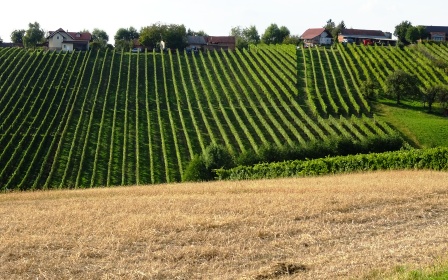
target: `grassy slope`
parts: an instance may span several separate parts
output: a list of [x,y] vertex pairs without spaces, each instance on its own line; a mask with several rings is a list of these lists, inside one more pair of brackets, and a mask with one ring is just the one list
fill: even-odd
[[371,279],[398,278],[397,273],[401,276],[414,275],[427,266],[442,262],[447,258],[448,245],[446,241],[448,205],[447,173],[427,171],[402,171],[344,175],[294,179],[166,185],[148,187],[114,188],[66,191],[53,191],[0,194],[0,230],[0,269],[3,277],[11,279],[27,278],[124,279],[260,279],[279,278],[288,273],[299,279]]
[[432,114],[427,112],[427,109],[423,108],[421,103],[413,102],[403,102],[403,105],[397,106],[393,101],[382,99],[380,101],[374,104],[374,111],[379,117],[401,132],[414,146],[422,148],[428,148],[440,146],[448,146],[448,119],[440,114],[440,108],[434,108]]

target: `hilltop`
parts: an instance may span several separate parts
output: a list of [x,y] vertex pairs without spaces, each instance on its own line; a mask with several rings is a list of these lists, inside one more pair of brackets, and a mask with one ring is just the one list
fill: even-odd
[[[422,45],[427,52],[414,48],[338,45],[331,48],[297,49],[293,46],[282,45],[260,46],[233,52],[201,52],[196,55],[176,52],[158,53],[132,53],[112,51],[95,51],[64,53],[33,51],[11,48],[0,49],[0,158],[2,165],[0,172],[0,186],[1,190],[16,189],[64,188],[123,185],[139,185],[181,181],[185,168],[194,156],[203,153],[210,144],[223,145],[234,157],[246,153],[258,153],[264,146],[287,147],[304,146],[343,137],[360,143],[372,137],[388,137],[396,134],[397,122],[390,123],[386,116],[377,115],[371,101],[362,94],[362,84],[370,77],[382,88],[388,75],[397,69],[403,69],[417,76],[423,86],[448,82],[448,74],[424,53],[430,53],[439,60],[447,60],[447,47],[430,43]],[[404,137],[411,138],[408,130],[403,132]]]

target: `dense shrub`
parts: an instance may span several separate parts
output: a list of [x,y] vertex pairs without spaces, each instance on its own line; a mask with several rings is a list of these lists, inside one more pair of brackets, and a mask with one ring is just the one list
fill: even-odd
[[255,150],[250,149],[239,154],[235,160],[236,165],[253,165],[257,163],[261,162],[259,155],[254,151]]
[[229,151],[225,147],[218,145],[211,145],[206,148],[205,152],[201,155],[197,155],[190,161],[185,170],[183,176],[183,181],[207,181],[215,179],[215,174],[214,170],[221,168],[228,169],[236,166],[233,158]]
[[288,177],[309,176],[375,170],[390,170],[415,169],[448,170],[448,148],[435,148],[424,150],[404,150],[391,152],[351,155],[347,156],[329,157],[311,160],[300,160],[284,162],[258,164],[253,166],[241,166],[228,170],[221,169],[216,171],[219,179],[229,179],[233,180],[254,179]]
[[202,156],[195,156],[189,163],[184,171],[183,177],[183,181],[195,181],[193,182],[202,181],[207,181],[213,179],[212,175],[208,169],[207,168],[204,160]]
[[206,167],[211,170],[213,169],[224,168],[231,168],[235,166],[235,163],[233,158],[229,151],[224,146],[218,145],[211,145],[207,147],[203,156]]
[[[397,134],[374,136],[366,138],[361,141],[345,137],[339,137],[329,138],[324,141],[313,141],[306,145],[299,145],[293,146],[287,145],[280,147],[273,145],[262,145],[256,154],[253,150],[248,150],[240,154],[235,160],[230,153],[225,147],[218,145],[211,145],[206,148],[205,153],[198,157],[193,158],[185,170],[183,178],[184,181],[201,181],[212,180],[217,176],[215,170],[218,169],[229,169],[237,166],[249,166],[261,163],[269,163],[296,160],[306,160],[339,156],[343,156],[366,153],[377,153],[389,151],[395,151],[403,148],[405,141]],[[308,170],[311,166],[307,166]],[[312,172],[311,170],[306,172]]]

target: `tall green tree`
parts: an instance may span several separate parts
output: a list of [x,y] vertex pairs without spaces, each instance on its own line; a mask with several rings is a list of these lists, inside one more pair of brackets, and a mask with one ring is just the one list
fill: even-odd
[[186,27],[183,25],[171,24],[167,27],[166,31],[167,31],[163,39],[165,43],[167,48],[179,49],[183,49],[187,46],[186,33]]
[[300,42],[300,36],[296,35],[290,35],[288,36],[284,39],[283,44],[289,44],[298,45]]
[[398,37],[398,41],[405,45],[409,44],[409,42],[406,38],[406,35],[408,31],[408,29],[412,27],[412,23],[406,20],[407,21],[403,21],[395,27],[394,36]]
[[336,26],[335,26],[331,32],[332,36],[333,37],[336,42],[337,40],[337,38],[340,32],[344,29],[346,29],[346,25],[344,21],[343,20]]
[[189,30],[188,28],[187,33],[186,35],[191,36],[208,36],[208,35],[204,30],[194,31],[190,29]]
[[242,32],[242,36],[246,39],[249,44],[258,44],[260,41],[260,36],[258,32],[258,31],[254,25],[252,25],[248,27],[243,29]]
[[270,24],[272,25],[268,26],[261,38],[261,41],[266,44],[279,44],[283,42],[286,37],[290,35],[290,33],[289,29],[284,26],[278,27],[277,24]]
[[416,43],[420,38],[421,40],[419,29],[416,27],[412,26],[408,28],[405,37],[407,42],[412,43]]
[[432,104],[437,100],[444,100],[447,95],[448,97],[448,87],[444,85],[434,85],[425,90],[424,95],[424,101],[429,104],[428,105],[428,109],[431,113],[432,109]]
[[128,50],[134,47],[134,40],[139,38],[139,34],[135,28],[131,26],[130,28],[122,28],[118,29],[114,37],[115,43],[115,47],[122,50]]
[[103,30],[96,28],[95,28],[92,33],[92,36],[93,40],[90,44],[91,49],[104,49],[107,47],[107,43],[109,39],[109,37],[107,33]]
[[236,43],[236,48],[241,49],[247,48],[249,44],[247,40],[244,36],[242,31],[243,29],[239,26],[235,26],[237,27],[232,27],[230,31],[230,35],[235,37]]
[[324,28],[330,32],[330,34],[333,34],[333,32],[336,27],[336,26],[335,22],[331,19],[329,19],[323,27]]
[[144,46],[148,48],[154,48],[158,47],[160,42],[163,41],[165,42],[165,46],[169,48],[175,48],[180,49],[185,48],[186,44],[186,33],[187,35],[186,29],[184,25],[179,25],[173,24],[169,25],[157,23],[152,25],[141,28],[140,33],[139,42]]
[[29,27],[24,36],[23,37],[23,43],[26,48],[35,48],[38,44],[43,42],[45,33],[40,27],[40,24],[36,22],[32,23],[29,23],[28,27]]
[[417,26],[416,27],[419,33],[419,39],[426,40],[424,39],[428,39],[429,35],[430,34],[426,31],[426,27],[421,25]]
[[243,28],[239,26],[233,27],[230,32],[230,36],[235,36],[236,40],[236,48],[241,49],[246,48],[251,44],[258,44],[260,41],[260,36],[258,32],[258,31],[254,25],[245,28]]
[[420,95],[419,80],[413,75],[404,71],[399,69],[394,72],[387,77],[386,82],[386,94],[396,99],[397,104],[400,104],[401,99],[405,97],[416,97]]
[[23,43],[23,38],[25,35],[26,31],[22,29],[23,30],[15,30],[11,33],[10,38],[11,38],[11,42],[16,43]]

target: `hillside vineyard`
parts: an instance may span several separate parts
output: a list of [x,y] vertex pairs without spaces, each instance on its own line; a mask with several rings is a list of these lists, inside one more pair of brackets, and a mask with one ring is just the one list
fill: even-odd
[[[0,189],[37,189],[149,184],[181,181],[184,169],[193,156],[202,153],[211,143],[224,145],[235,155],[247,150],[257,151],[262,144],[273,144],[278,146],[304,144],[340,135],[360,139],[373,136],[394,133],[391,128],[372,114],[369,102],[361,95],[360,84],[369,77],[383,87],[387,76],[396,69],[402,69],[417,76],[425,84],[447,83],[448,77],[444,71],[433,66],[431,59],[420,50],[407,48],[350,46],[337,45],[331,48],[297,49],[293,46],[278,45],[252,47],[248,50],[206,52],[188,56],[183,52],[153,53],[136,53],[112,51],[97,51],[62,53],[0,47]],[[426,44],[421,46],[435,57],[447,60],[448,50],[445,46]]]

